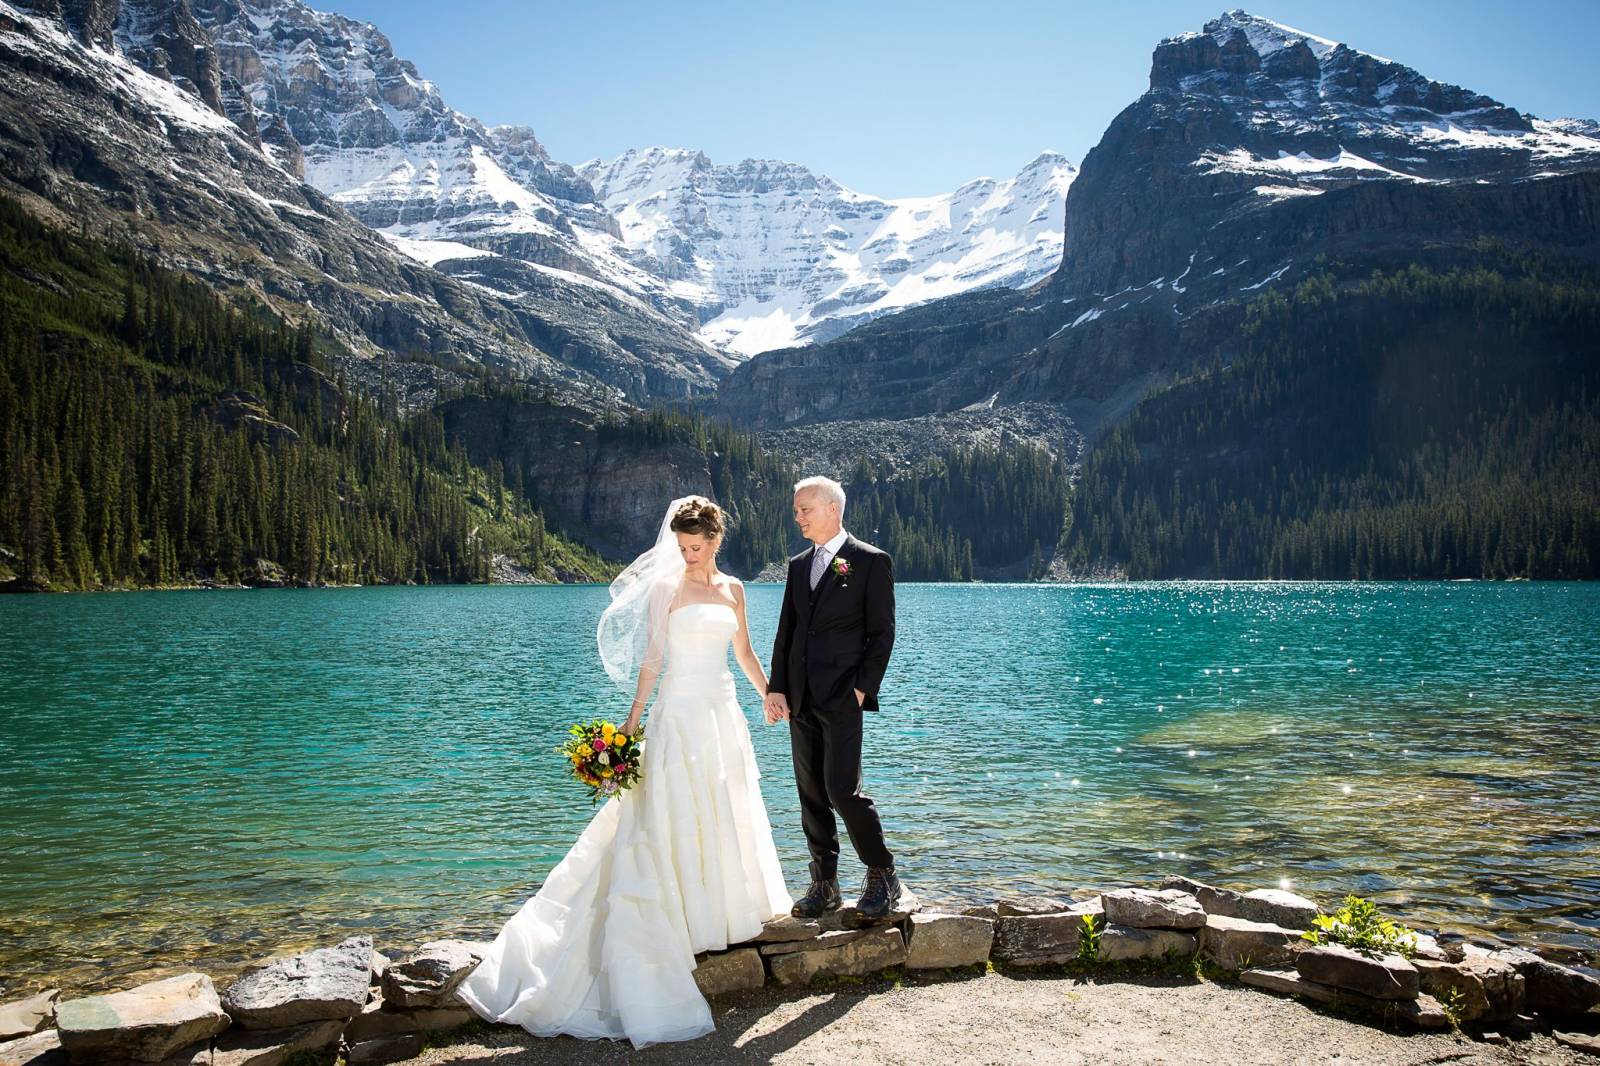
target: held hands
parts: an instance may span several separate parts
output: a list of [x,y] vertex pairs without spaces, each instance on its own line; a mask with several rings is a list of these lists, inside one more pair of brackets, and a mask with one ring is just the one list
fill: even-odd
[[790,711],[785,694],[780,692],[769,692],[764,699],[764,713],[766,721],[769,725],[782,720],[787,721],[790,716]]

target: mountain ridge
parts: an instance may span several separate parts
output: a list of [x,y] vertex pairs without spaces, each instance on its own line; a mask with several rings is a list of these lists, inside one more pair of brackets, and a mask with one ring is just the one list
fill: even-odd
[[1060,261],[1066,195],[1077,168],[1057,152],[1041,152],[1008,179],[976,178],[943,195],[887,198],[861,193],[793,161],[751,158],[717,165],[702,150],[656,146],[630,150],[609,161],[589,160],[576,167],[619,221],[620,237],[637,262],[670,281],[677,295],[695,307],[702,335],[730,351],[748,355],[773,347],[828,339],[884,314],[954,293],[989,288],[1024,288],[1049,275]]
[[[738,368],[719,385],[718,408],[732,417],[768,428],[839,418],[900,417],[984,401],[1047,400],[1071,406],[1086,418],[1086,432],[1124,411],[1140,393],[1185,369],[1183,338],[1220,307],[1266,289],[1291,287],[1318,268],[1318,258],[1337,258],[1357,277],[1381,260],[1442,243],[1469,242],[1485,232],[1513,238],[1519,229],[1567,240],[1574,255],[1595,253],[1587,184],[1562,177],[1600,170],[1600,127],[1584,120],[1526,118],[1483,95],[1433,81],[1409,68],[1240,12],[1230,12],[1196,32],[1165,38],[1153,49],[1150,88],[1120,112],[1084,159],[1066,203],[1066,242],[1061,269],[1039,286],[998,299],[959,297],[881,318],[862,331],[810,348],[765,352]],[[1427,105],[1472,110],[1432,112]]]

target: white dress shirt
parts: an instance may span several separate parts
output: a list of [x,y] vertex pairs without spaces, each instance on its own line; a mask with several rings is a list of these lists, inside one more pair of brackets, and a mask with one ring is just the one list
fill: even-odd
[[810,586],[813,590],[819,587],[828,566],[843,544],[848,534],[841,528],[830,540],[814,548],[808,566]]
[[819,549],[825,553],[827,562],[831,562],[849,534],[842,528]]

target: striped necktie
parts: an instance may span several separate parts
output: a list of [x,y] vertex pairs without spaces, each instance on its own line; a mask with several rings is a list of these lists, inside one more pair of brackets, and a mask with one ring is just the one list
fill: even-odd
[[810,586],[812,590],[816,589],[827,566],[828,558],[825,547],[818,545],[814,550],[810,576]]

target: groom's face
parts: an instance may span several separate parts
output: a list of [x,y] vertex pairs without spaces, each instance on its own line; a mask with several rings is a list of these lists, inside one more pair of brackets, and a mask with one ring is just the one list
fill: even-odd
[[826,499],[817,489],[806,489],[794,494],[794,518],[803,537],[816,544],[824,544],[840,529],[840,508],[836,502]]

